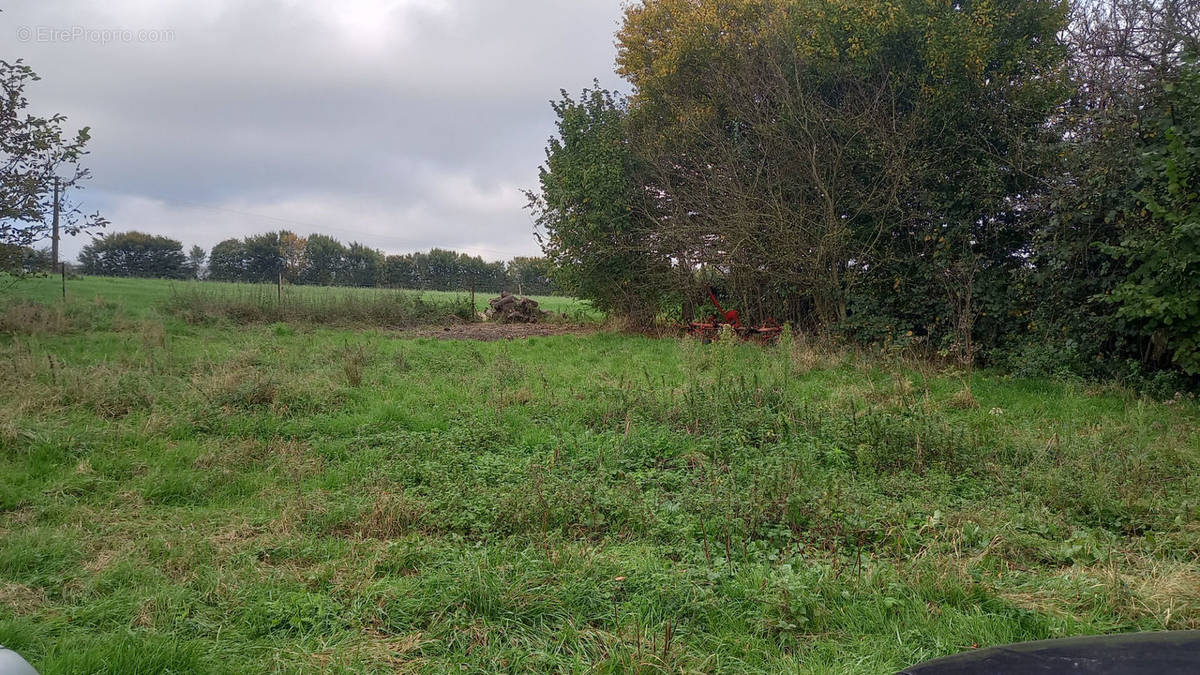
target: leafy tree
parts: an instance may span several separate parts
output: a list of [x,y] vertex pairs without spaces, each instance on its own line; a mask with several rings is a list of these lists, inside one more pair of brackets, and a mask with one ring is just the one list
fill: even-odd
[[413,254],[405,255],[389,255],[385,257],[383,277],[383,284],[393,288],[419,288],[419,283],[417,279]]
[[188,265],[191,272],[191,276],[196,279],[202,279],[205,273],[205,269],[204,265],[207,258],[206,252],[200,245],[193,245],[189,251],[188,256]]
[[4,88],[0,102],[0,269],[20,268],[21,251],[51,237],[53,212],[58,199],[60,229],[63,234],[73,235],[103,227],[108,222],[98,214],[85,215],[65,198],[72,189],[81,188],[90,173],[81,164],[90,136],[89,128],[83,127],[72,136],[64,129],[65,117],[59,114],[43,117],[27,113],[26,85],[39,79],[35,72],[18,59],[14,62],[0,61],[0,87]]
[[79,256],[79,261],[84,273],[105,276],[184,279],[192,275],[181,242],[165,237],[132,231],[101,236],[83,248]]
[[208,278],[217,281],[245,281],[247,276],[246,266],[247,254],[245,244],[239,239],[227,239],[214,246],[210,253],[209,259]]
[[553,295],[556,291],[552,280],[549,261],[543,257],[515,257],[507,265],[507,286],[516,292],[524,294],[543,295]]
[[46,249],[35,249],[31,247],[27,247],[0,244],[0,270],[19,276],[23,275],[43,273],[51,271],[52,264],[50,251]]
[[1037,224],[1030,243],[1029,269],[1012,288],[1025,302],[1015,310],[1022,320],[1021,330],[1005,338],[1013,363],[1026,371],[1030,362],[1049,372],[1068,371],[1085,375],[1127,375],[1130,362],[1162,366],[1165,352],[1161,334],[1111,299],[1131,271],[1130,258],[1121,254],[1122,241],[1147,241],[1151,233],[1159,231],[1138,196],[1150,176],[1143,157],[1157,155],[1162,145],[1162,121],[1169,116],[1166,89],[1180,77],[1187,51],[1196,49],[1200,28],[1200,3],[1196,0],[1109,0],[1093,3],[1076,3],[1067,35],[1072,91],[1069,99],[1052,123],[1056,139],[1047,145],[1047,154],[1056,160],[1045,169],[1047,191],[1026,205],[1028,218]]
[[[871,68],[884,33],[893,29],[887,17],[858,17],[850,22],[841,8],[828,3],[779,3],[751,0],[723,3],[664,0],[630,8],[620,35],[619,69],[635,85],[631,118],[639,150],[653,169],[652,189],[660,208],[656,231],[671,257],[719,271],[739,305],[768,298],[768,286],[779,283],[806,296],[820,321],[831,324],[846,318],[847,294],[857,272],[851,261],[862,260],[881,223],[897,221],[896,194],[915,165],[905,152],[912,125],[900,117],[902,89]],[[851,26],[858,32],[845,36],[833,26]],[[692,275],[680,276],[689,285]]]
[[340,242],[328,236],[317,234],[310,234],[306,240],[299,278],[301,283],[315,285],[334,285],[343,282],[346,275],[346,249]]
[[912,0],[870,8],[840,0],[651,0],[630,6],[618,36],[618,70],[635,86],[627,116],[638,158],[649,168],[639,181],[653,225],[642,241],[676,264],[685,294],[701,267],[716,272],[735,303],[754,314],[811,320],[822,326],[877,321],[894,331],[903,324],[960,344],[969,355],[978,317],[990,315],[1022,263],[1021,197],[1037,184],[1030,159],[1063,92],[1056,70],[1064,54],[1055,37],[1064,23],[1064,4],[1034,0],[941,4]]
[[346,250],[345,259],[345,275],[344,284],[361,287],[373,287],[379,285],[382,278],[384,259],[383,253],[357,242],[352,242]]
[[659,281],[669,273],[669,263],[650,243],[654,223],[643,207],[643,187],[625,125],[626,102],[598,85],[583,91],[579,101],[562,91],[562,100],[553,103],[558,134],[549,140],[545,163],[539,171],[540,192],[528,192],[529,205],[534,214],[544,252],[552,264],[556,281],[568,292],[593,301],[600,309],[628,317],[636,325],[650,324],[659,311],[665,293]]
[[457,253],[451,276],[447,281],[449,290],[465,290],[473,287],[481,291],[498,292],[504,289],[506,280],[505,266],[504,262],[487,262],[478,256],[474,256],[464,253]]
[[280,231],[279,236],[280,253],[282,260],[284,279],[295,284],[299,279],[304,267],[306,244],[305,239],[289,231]]
[[424,270],[421,276],[422,288],[434,290],[452,290],[458,285],[459,253],[449,250],[434,248],[422,256],[424,264],[419,264],[419,269]]
[[262,234],[245,237],[243,241],[244,253],[244,281],[256,283],[276,283],[285,271],[285,260],[281,243],[281,232],[268,232]]
[[501,262],[486,262],[478,257],[442,249],[399,255],[387,255],[357,242],[347,247],[329,236],[313,234],[307,238],[298,281],[306,284],[372,286],[382,285],[397,288],[444,290],[466,290],[474,283],[478,290],[498,292],[505,287],[505,264]]

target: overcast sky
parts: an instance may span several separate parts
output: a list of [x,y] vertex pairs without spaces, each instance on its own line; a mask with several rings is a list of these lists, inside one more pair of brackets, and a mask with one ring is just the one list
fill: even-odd
[[[99,210],[112,221],[111,231],[137,229],[208,247],[225,238],[278,229],[329,234],[346,242],[357,240],[392,253],[447,247],[498,259],[539,253],[521,189],[535,187],[546,139],[554,132],[549,102],[563,88],[576,93],[595,79],[615,88],[613,35],[622,12],[618,0],[27,0],[3,7],[0,59],[23,58],[42,78],[27,93],[37,113],[64,113],[71,128],[90,125],[92,182],[78,196],[87,211]],[[74,257],[87,238],[64,241],[64,257]]]

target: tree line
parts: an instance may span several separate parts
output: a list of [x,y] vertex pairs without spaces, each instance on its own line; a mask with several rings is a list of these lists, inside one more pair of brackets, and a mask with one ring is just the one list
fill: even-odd
[[552,103],[558,125],[530,202],[553,273],[566,290],[644,324],[665,311],[697,312],[710,286],[753,320],[773,318],[871,343],[919,344],[962,359],[1093,375],[1159,368],[1200,373],[1200,5],[1200,0],[971,0],[949,3],[902,0],[865,4],[843,0],[647,0],[627,6],[617,37],[617,69],[633,89],[626,97],[595,86]]
[[[274,282],[281,279],[296,284],[375,286],[436,290],[478,290],[491,293],[508,289],[527,294],[554,294],[558,288],[549,276],[548,261],[539,257],[517,257],[507,262],[488,262],[477,256],[436,248],[424,253],[390,255],[356,242],[346,245],[318,233],[305,238],[284,230],[220,242],[209,252],[196,245],[185,252],[181,241],[134,231],[98,236],[81,251],[78,262],[83,273],[126,277],[203,278],[250,282]],[[52,270],[59,266],[58,245],[61,235],[97,234],[110,223],[98,213],[86,215],[72,197],[91,176],[83,164],[91,134],[86,126],[71,133],[62,114],[40,115],[30,113],[25,89],[40,77],[20,59],[0,62],[0,87],[4,104],[0,106],[0,272],[16,276]]]
[[390,255],[357,242],[346,245],[331,237],[315,233],[303,238],[285,230],[224,240],[207,252],[195,245],[185,254],[182,242],[167,237],[131,231],[100,236],[83,248],[78,259],[82,273],[107,276],[169,278],[174,279],[203,278],[220,281],[259,283],[284,282],[309,285],[406,288],[428,290],[466,290],[472,288],[485,292],[512,290],[527,294],[552,295],[556,289],[549,277],[548,263],[544,258],[517,257],[507,262],[488,262],[477,256],[436,248],[426,252]]

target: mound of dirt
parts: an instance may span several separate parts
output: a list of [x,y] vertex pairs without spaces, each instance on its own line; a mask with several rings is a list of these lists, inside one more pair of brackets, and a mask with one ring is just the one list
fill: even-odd
[[516,296],[506,291],[499,296],[489,301],[489,308],[485,313],[486,319],[503,323],[536,323],[548,316],[547,312],[540,310],[537,302],[529,298]]

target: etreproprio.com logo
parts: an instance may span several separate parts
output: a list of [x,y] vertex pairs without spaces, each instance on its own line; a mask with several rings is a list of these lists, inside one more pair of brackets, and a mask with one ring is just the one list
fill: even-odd
[[113,44],[156,43],[174,41],[176,33],[174,29],[152,28],[101,28],[81,26],[62,27],[46,26],[19,26],[16,30],[16,37],[19,42]]

